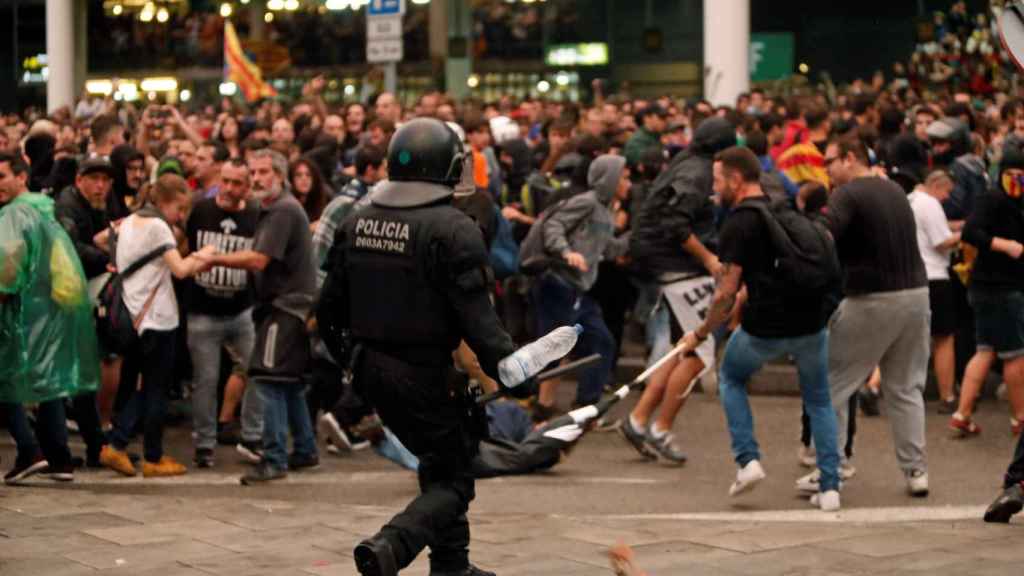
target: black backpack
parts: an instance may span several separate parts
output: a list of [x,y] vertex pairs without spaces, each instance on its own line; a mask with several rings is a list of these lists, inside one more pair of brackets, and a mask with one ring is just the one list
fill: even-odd
[[743,202],[735,210],[753,210],[761,214],[772,238],[772,243],[778,256],[774,264],[776,273],[775,280],[793,291],[808,292],[827,292],[840,283],[842,274],[834,241],[824,224],[794,209],[784,202],[776,202],[769,205],[762,202]]
[[[156,289],[149,295],[142,311],[134,320],[124,301],[123,294],[123,282],[147,264],[160,257],[173,246],[165,245],[157,248],[146,254],[123,270],[113,272],[99,294],[96,309],[96,323],[99,337],[108,351],[123,355],[133,348],[139,337],[137,330],[142,319],[149,310],[156,293]],[[111,254],[117,255],[113,235],[113,230],[111,230],[112,238],[111,243],[112,247]]]

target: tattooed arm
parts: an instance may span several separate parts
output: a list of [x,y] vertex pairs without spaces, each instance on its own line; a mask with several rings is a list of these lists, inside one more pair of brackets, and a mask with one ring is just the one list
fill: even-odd
[[741,287],[742,269],[739,265],[732,263],[724,263],[717,277],[716,289],[704,323],[699,328],[685,335],[683,340],[689,349],[695,347],[703,341],[716,329],[729,319]]

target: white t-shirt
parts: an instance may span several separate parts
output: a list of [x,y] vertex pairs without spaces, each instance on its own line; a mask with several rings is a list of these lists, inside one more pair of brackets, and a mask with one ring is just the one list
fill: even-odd
[[940,202],[919,188],[913,191],[908,197],[915,219],[917,240],[919,248],[926,270],[928,280],[945,280],[949,279],[948,267],[950,263],[950,251],[936,249],[953,235]]
[[[125,303],[133,318],[137,318],[154,289],[158,286],[153,302],[139,326],[140,335],[147,329],[169,331],[177,328],[179,324],[178,306],[173,288],[171,271],[162,256],[154,259],[123,281],[123,294]],[[116,266],[119,270],[123,270],[159,246],[176,247],[177,243],[168,224],[159,218],[131,215],[124,220],[118,232]]]

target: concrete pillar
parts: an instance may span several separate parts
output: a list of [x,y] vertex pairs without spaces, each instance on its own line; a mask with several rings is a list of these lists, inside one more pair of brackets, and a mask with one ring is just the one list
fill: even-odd
[[73,84],[75,99],[79,96],[84,87],[88,72],[88,4],[83,2],[74,2],[75,9],[73,49],[74,53],[74,65]]
[[46,41],[48,64],[47,99],[47,108],[50,113],[65,105],[73,105],[76,94],[76,87],[74,82],[75,70],[75,19],[74,0],[46,0]]
[[[467,82],[472,70],[472,26],[471,9],[468,2],[461,0],[447,0],[446,18],[449,43],[449,52],[445,61],[445,81],[446,91],[454,97],[459,99],[469,97],[470,91]],[[452,47],[458,48],[458,53],[452,53]]]
[[250,30],[249,39],[254,40],[262,41],[266,40],[266,24],[264,18],[266,12],[264,0],[255,0],[250,3],[247,8],[247,14],[249,21]]
[[703,5],[704,90],[704,97],[714,105],[725,105],[734,106],[738,95],[749,90],[750,79],[749,60],[750,32],[750,0],[704,0]]

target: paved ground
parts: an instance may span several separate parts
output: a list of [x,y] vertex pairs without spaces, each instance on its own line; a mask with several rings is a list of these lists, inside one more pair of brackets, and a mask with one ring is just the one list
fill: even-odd
[[[763,575],[955,573],[969,575],[1020,574],[1024,555],[1024,523],[990,527],[979,520],[983,508],[997,492],[998,481],[1013,448],[1004,405],[989,401],[980,407],[984,436],[967,442],[947,439],[944,416],[929,415],[929,442],[933,496],[923,501],[908,498],[893,457],[886,418],[861,420],[856,478],[845,487],[842,513],[827,515],[814,510],[792,490],[793,480],[804,471],[795,462],[800,407],[796,398],[755,397],[754,409],[769,478],[755,492],[735,501],[725,494],[733,474],[722,412],[714,398],[699,396],[692,399],[675,431],[690,450],[691,461],[683,468],[640,462],[614,433],[591,433],[566,462],[547,474],[481,481],[473,508],[473,559],[502,576],[610,574],[605,552],[619,540],[634,546],[641,566],[653,576],[673,574]],[[414,476],[367,452],[341,458],[324,454],[321,468],[268,487],[244,488],[236,482],[243,468],[230,449],[222,448],[216,469],[167,480],[121,479],[106,471],[79,473],[74,484],[61,486],[39,479],[32,487],[0,488],[0,575],[79,575],[111,570],[118,574],[175,576],[228,575],[353,575],[351,548],[410,500],[416,489]],[[187,428],[168,431],[169,453],[186,460],[192,453]],[[0,456],[6,464],[14,458],[9,438],[0,439]],[[427,574],[425,556],[406,572]]]

